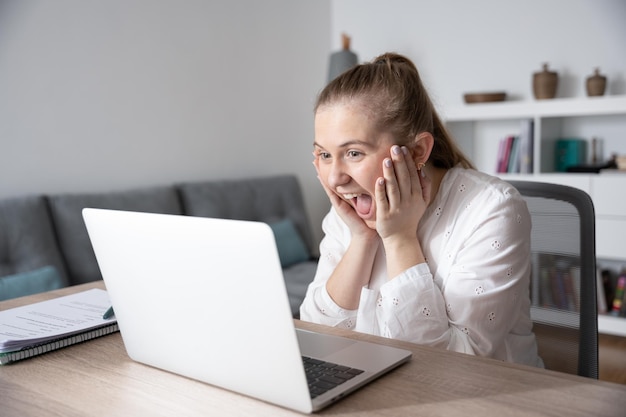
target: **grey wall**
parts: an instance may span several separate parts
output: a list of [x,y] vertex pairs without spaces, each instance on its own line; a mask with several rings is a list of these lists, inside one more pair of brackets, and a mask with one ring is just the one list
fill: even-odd
[[112,190],[187,180],[243,177],[295,172],[305,188],[308,207],[316,230],[329,206],[311,166],[313,134],[312,108],[315,96],[324,85],[330,41],[330,1],[252,0],[144,0],[28,0],[0,0],[0,197],[42,193]]
[[540,71],[544,61],[560,74],[557,97],[585,97],[584,82],[597,66],[609,81],[607,94],[626,94],[626,0],[535,0],[513,1],[489,0],[451,0],[441,1],[419,0],[336,0],[332,3],[332,48],[339,48],[341,32],[347,32],[352,38],[352,46],[361,61],[369,60],[386,51],[396,51],[407,55],[414,60],[434,100],[444,114],[446,107],[462,104],[463,93],[479,91],[506,91],[511,98],[518,100],[533,100],[531,82],[533,72]]
[[512,2],[495,0],[445,0],[313,0],[208,0],[85,0],[0,0],[0,197],[53,192],[112,190],[177,181],[243,177],[295,171],[305,189],[305,198],[318,238],[320,221],[329,206],[310,165],[313,135],[312,108],[315,95],[324,86],[329,52],[340,47],[340,33],[346,31],[353,37],[352,47],[363,61],[389,50],[405,53],[415,60],[439,108],[460,104],[465,91],[505,90],[518,99],[531,99],[530,76],[546,61],[565,76],[559,96],[582,96],[582,81],[598,65],[609,78],[609,94],[626,94],[626,3],[622,0],[533,0]]

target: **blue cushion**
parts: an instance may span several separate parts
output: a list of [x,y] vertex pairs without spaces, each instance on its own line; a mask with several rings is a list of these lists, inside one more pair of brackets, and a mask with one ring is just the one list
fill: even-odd
[[0,300],[4,300],[38,293],[60,288],[64,286],[63,281],[55,268],[51,266],[47,266],[36,270],[0,277]]
[[281,221],[269,224],[274,234],[282,267],[285,268],[300,262],[308,261],[310,257],[306,245],[290,219],[286,219]]

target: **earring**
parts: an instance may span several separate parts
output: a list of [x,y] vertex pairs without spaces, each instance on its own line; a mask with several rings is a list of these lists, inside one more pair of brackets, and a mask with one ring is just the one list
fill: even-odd
[[423,170],[426,164],[425,162],[419,162],[417,165],[417,169],[419,173],[422,178],[425,178],[426,176],[425,172]]

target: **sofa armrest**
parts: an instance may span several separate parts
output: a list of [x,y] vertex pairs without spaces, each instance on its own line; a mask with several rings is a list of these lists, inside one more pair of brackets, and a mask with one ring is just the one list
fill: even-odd
[[62,283],[67,285],[68,279],[62,255],[58,248],[48,207],[44,196],[31,196],[27,197],[6,199],[0,201],[0,277],[33,271],[45,267],[50,266],[54,268],[60,277]]

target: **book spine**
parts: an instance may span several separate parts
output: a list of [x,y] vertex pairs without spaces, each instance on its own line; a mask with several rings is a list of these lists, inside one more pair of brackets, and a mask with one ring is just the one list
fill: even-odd
[[550,269],[547,267],[542,267],[540,272],[541,276],[540,280],[541,286],[540,294],[541,296],[541,307],[552,308],[556,306],[556,304],[552,295],[552,289],[551,287],[552,281]]
[[497,156],[496,169],[496,173],[502,173],[502,167],[506,144],[506,138],[504,138],[499,141],[499,143]]
[[509,157],[509,161],[507,169],[507,173],[518,173],[520,164],[519,154],[520,142],[519,136],[514,136],[512,140],[511,148],[511,152]]
[[614,297],[612,305],[611,313],[612,315],[619,316],[622,310],[622,306],[624,301],[624,297],[626,286],[626,275],[622,274],[618,279],[617,283]]
[[521,131],[520,135],[521,139],[520,166],[520,173],[532,173],[533,169],[534,127],[534,123],[532,119],[528,119],[521,122]]
[[503,173],[507,173],[508,171],[509,162],[513,144],[514,138],[513,136],[509,136],[506,138],[505,147],[505,152],[503,158],[503,163],[501,168],[501,172]]
[[0,353],[0,365],[4,365],[13,362],[29,358],[46,353],[72,345],[110,334],[119,331],[119,327],[117,323],[113,323],[108,325],[82,333],[77,334],[69,337],[59,339],[39,345],[25,348],[17,351],[11,352]]
[[603,276],[604,272],[601,268],[597,268],[597,272],[596,276],[597,282],[597,306],[599,314],[604,314],[608,311],[607,307],[607,303],[605,291],[605,286]]
[[555,268],[552,272],[552,294],[556,303],[556,308],[563,310],[568,310],[569,308],[566,291],[565,290],[565,284],[562,270]]
[[563,277],[565,285],[565,290],[568,307],[568,310],[573,311],[580,312],[579,296],[577,288],[580,288],[579,269],[574,267],[572,267],[567,270],[563,271]]

